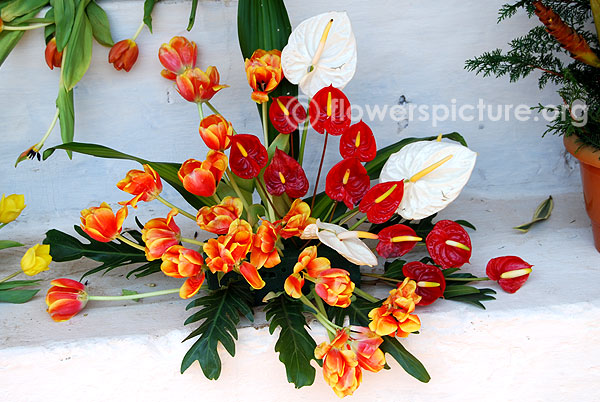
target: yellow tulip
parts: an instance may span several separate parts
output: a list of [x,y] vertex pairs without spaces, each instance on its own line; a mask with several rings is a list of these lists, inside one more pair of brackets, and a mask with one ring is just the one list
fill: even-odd
[[50,251],[50,245],[43,245],[37,244],[30,248],[21,259],[21,267],[24,273],[29,276],[33,276],[43,271],[49,270],[47,269],[52,260],[52,258],[49,253]]
[[11,194],[7,197],[3,194],[0,200],[0,223],[6,224],[15,220],[19,216],[26,205],[24,203],[24,195]]

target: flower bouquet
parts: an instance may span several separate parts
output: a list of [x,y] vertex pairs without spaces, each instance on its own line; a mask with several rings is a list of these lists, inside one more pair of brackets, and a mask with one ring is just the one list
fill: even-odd
[[[217,67],[198,68],[195,43],[177,36],[159,49],[163,77],[173,81],[182,97],[197,105],[200,117],[199,134],[209,150],[203,160],[188,159],[181,164],[150,161],[95,144],[69,143],[46,150],[45,158],[57,148],[101,157],[136,160],[144,170],[131,170],[116,186],[132,196],[115,212],[107,203],[81,211],[81,225],[75,229],[88,243],[54,229],[46,233],[54,261],[73,261],[84,256],[103,263],[83,276],[133,263],[142,263],[127,274],[141,277],[159,272],[183,280],[180,288],[120,296],[88,295],[83,283],[64,278],[53,281],[47,296],[48,312],[55,321],[69,320],[91,300],[135,299],[172,293],[192,300],[186,308],[195,310],[184,324],[196,326],[186,339],[196,339],[180,365],[182,373],[197,360],[207,378],[218,379],[221,370],[218,343],[234,356],[240,315],[253,321],[253,306],[264,306],[271,334],[281,328],[275,349],[286,370],[288,381],[299,387],[313,384],[316,372],[312,360],[322,367],[324,378],[338,396],[351,395],[361,383],[363,370],[377,372],[386,367],[386,354],[393,357],[409,374],[426,383],[430,378],[425,368],[398,340],[420,331],[421,323],[415,309],[443,298],[483,306],[480,302],[493,299],[494,290],[466,285],[481,280],[497,280],[502,288],[513,293],[527,280],[532,266],[514,255],[491,260],[485,278],[456,272],[469,261],[472,250],[466,221],[441,220],[433,224],[434,215],[456,199],[469,178],[477,158],[458,133],[421,138],[407,138],[379,150],[368,123],[351,121],[351,103],[342,90],[356,72],[356,43],[347,14],[331,11],[304,21],[274,48],[253,44],[240,28],[240,43],[247,56],[244,69],[252,92],[251,99],[259,105],[263,129],[262,135],[238,133],[231,122],[210,102],[228,86],[221,84]],[[140,230],[122,230],[130,210],[153,200],[169,206],[169,214],[139,224]],[[303,165],[307,135],[323,136],[322,158],[312,186]],[[321,170],[329,137],[339,137],[340,160],[327,173]],[[362,288],[364,278],[390,284],[390,295],[381,300]],[[307,329],[309,316],[321,323],[331,339],[318,345]],[[163,181],[175,188],[190,205],[181,208],[162,197]],[[183,232],[177,223],[179,219],[191,219],[205,234],[199,238]],[[425,245],[430,256],[409,262],[401,259],[419,245]],[[360,266],[376,266],[380,260],[386,260],[383,274],[360,272]],[[258,23],[256,13],[245,13],[240,2],[241,15],[248,15],[247,27]],[[293,94],[295,84],[308,98],[306,104]],[[325,192],[318,192],[320,182],[325,181]],[[278,23],[267,24],[279,33]]]

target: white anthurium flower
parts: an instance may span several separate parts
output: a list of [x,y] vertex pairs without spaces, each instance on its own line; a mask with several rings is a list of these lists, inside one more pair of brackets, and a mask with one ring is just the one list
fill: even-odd
[[391,155],[381,171],[380,182],[405,180],[404,189],[404,195],[397,211],[403,218],[411,220],[422,219],[440,211],[456,199],[469,179],[475,164],[477,154],[468,148],[458,144],[443,142],[439,141],[422,141],[409,144],[396,153]]
[[333,249],[349,261],[355,264],[360,265],[374,266],[378,263],[377,258],[365,243],[358,238],[365,232],[360,232],[350,231],[340,226],[334,224],[322,222],[318,219],[316,224],[307,225],[301,237],[303,239],[313,239],[317,238],[324,244]]
[[312,97],[321,89],[330,85],[342,90],[355,74],[357,57],[356,42],[348,15],[344,12],[327,12],[308,19],[302,22],[293,30],[281,55],[281,63],[285,77],[293,84],[298,84],[300,89],[308,96]]

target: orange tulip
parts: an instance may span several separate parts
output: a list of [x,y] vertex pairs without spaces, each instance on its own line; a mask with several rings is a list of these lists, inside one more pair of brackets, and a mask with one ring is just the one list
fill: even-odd
[[130,39],[126,39],[118,42],[113,45],[109,53],[109,63],[113,64],[116,70],[121,70],[123,69],[127,72],[129,72],[135,63],[138,57],[139,51],[138,47],[135,41]]
[[310,217],[311,210],[309,205],[300,199],[293,200],[293,202],[288,213],[281,220],[282,227],[280,234],[283,239],[288,239],[294,236],[300,236],[308,225],[316,222],[315,218]]
[[258,270],[263,266],[267,268],[271,268],[279,264],[281,261],[275,244],[278,238],[278,231],[270,221],[263,220],[254,237],[250,261]]
[[142,238],[146,246],[145,253],[148,261],[159,259],[170,247],[178,244],[180,240],[181,231],[174,221],[174,216],[177,215],[177,210],[173,209],[168,213],[167,218],[156,218],[148,221],[142,230]]
[[245,60],[245,66],[248,83],[254,91],[251,96],[252,100],[260,104],[267,102],[269,98],[268,94],[278,86],[283,77],[281,62],[281,52],[275,49],[270,51],[259,49],[252,54],[251,58]]
[[160,177],[153,168],[146,164],[143,165],[144,171],[136,170],[131,170],[127,173],[126,177],[116,184],[119,189],[135,196],[134,198],[129,201],[119,203],[122,205],[129,205],[137,209],[137,202],[141,201],[148,202],[153,200],[162,192],[162,185]]
[[178,177],[182,182],[185,189],[193,194],[201,196],[211,196],[216,193],[216,188],[222,177],[222,176],[228,165],[228,160],[226,155],[218,151],[211,150],[207,155],[207,159],[202,162],[192,159],[185,161],[178,172]]
[[229,86],[219,84],[220,77],[217,68],[213,66],[209,66],[205,72],[198,68],[194,68],[188,69],[176,77],[176,82],[177,88],[182,97],[188,101],[198,103],[210,100],[220,90]]
[[47,44],[45,50],[45,59],[48,66],[52,71],[56,67],[60,68],[61,66],[63,53],[57,51],[56,39],[54,36]]
[[364,369],[373,372],[378,372],[384,368],[385,364],[385,356],[383,352],[379,347],[383,343],[383,339],[374,332],[365,327],[352,327],[352,332],[351,336],[354,341],[352,344],[352,348],[356,351],[359,366]]
[[342,269],[332,268],[321,272],[317,278],[315,288],[316,293],[328,304],[332,306],[345,308],[349,306],[351,302],[350,299],[355,286],[355,284],[350,280],[349,273]]
[[346,331],[341,330],[330,344],[323,343],[315,348],[315,357],[318,359],[323,359],[323,372],[324,378],[327,383],[331,387],[338,397],[344,397],[352,394],[358,387],[362,380],[362,371],[358,364],[358,359],[356,353],[349,347],[348,343],[349,338]]
[[128,213],[127,207],[126,206],[118,210],[115,216],[112,209],[105,201],[98,207],[94,207],[87,209],[81,210],[81,225],[80,225],[84,232],[94,239],[100,242],[109,242],[115,239],[120,233],[122,229],[122,225]]
[[417,286],[415,281],[406,278],[398,287],[390,292],[390,296],[383,302],[382,306],[371,310],[369,314],[371,321],[369,328],[381,336],[389,335],[391,336],[406,337],[411,333],[420,330],[420,320],[418,316],[411,314],[414,310],[421,297],[415,293]]
[[239,263],[245,258],[252,245],[253,236],[252,229],[249,223],[241,219],[237,219],[231,223],[227,234],[216,239],[210,239],[204,245],[203,250],[207,255],[206,263],[213,274],[218,271],[226,273],[234,269],[234,266]]
[[305,269],[307,270],[308,275],[314,278],[317,278],[321,272],[331,268],[330,262],[327,258],[323,257],[317,257],[317,246],[311,246],[304,249],[300,254],[298,258],[298,262],[294,265],[294,273],[297,273]]
[[262,289],[265,285],[265,283],[258,272],[257,268],[252,264],[246,261],[244,261],[239,267],[238,271],[254,289]]
[[290,297],[298,299],[302,296],[302,289],[305,281],[302,275],[298,273],[295,273],[287,277],[284,283],[284,290]]
[[67,321],[84,308],[87,303],[88,297],[85,287],[82,283],[70,279],[62,278],[51,281],[52,286],[48,291],[46,297],[47,311],[53,320],[57,322]]
[[197,223],[200,227],[200,228],[209,232],[221,235],[227,233],[232,222],[240,217],[243,209],[243,203],[239,198],[227,196],[219,204],[208,207],[203,207],[198,211],[197,218]]
[[195,68],[197,56],[197,46],[195,42],[190,42],[187,38],[180,36],[175,36],[170,40],[168,44],[164,43],[159,49],[158,57],[161,63],[165,68],[160,75],[171,80],[175,80],[177,75],[181,74],[188,69]]
[[197,294],[201,287],[205,279],[205,275],[204,271],[200,271],[200,273],[194,276],[188,278],[181,287],[179,294],[182,299],[188,299],[192,297]]
[[231,138],[233,134],[233,128],[230,122],[224,119],[221,115],[214,114],[205,118],[200,122],[199,131],[200,135],[204,141],[208,148],[218,151],[226,150],[230,147]]
[[180,245],[174,245],[166,250],[161,257],[162,260],[161,269],[164,274],[171,277],[181,278],[194,276],[201,272],[204,261],[200,253],[194,250],[186,248]]

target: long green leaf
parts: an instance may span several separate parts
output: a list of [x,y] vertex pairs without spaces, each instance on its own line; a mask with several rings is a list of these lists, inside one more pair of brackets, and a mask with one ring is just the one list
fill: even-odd
[[35,290],[4,290],[0,291],[0,302],[19,304],[24,303],[32,299],[41,289],[37,289]]
[[[27,31],[11,31],[3,30],[0,34],[0,66],[2,65],[10,53],[14,48],[25,33]],[[14,20],[12,25],[17,25],[26,20],[36,15],[35,11]]]
[[600,38],[600,0],[590,0],[592,14],[594,21],[598,38]]
[[146,25],[151,33],[152,33],[152,12],[155,5],[155,3],[159,0],[145,0],[144,3],[144,14],[143,21]]
[[14,289],[19,287],[32,286],[37,286],[42,281],[40,280],[16,280],[12,281],[0,282],[0,290],[5,290]]
[[20,243],[15,241],[9,240],[0,240],[0,250],[15,247],[19,247],[24,245]]
[[106,47],[112,47],[114,44],[110,28],[110,24],[106,13],[95,1],[91,1],[86,8],[86,12],[92,28],[92,33],[97,42]]
[[197,10],[198,0],[192,0],[191,5],[190,13],[188,22],[187,31],[191,31],[195,22],[195,19]]
[[[74,135],[74,109],[73,90],[67,91],[64,87],[60,87],[56,103],[56,105],[59,111],[59,120],[61,132],[61,136],[63,143],[67,143],[72,142]],[[68,158],[72,158],[72,152],[67,149]]]
[[41,8],[49,3],[49,0],[14,0],[2,8],[0,14],[0,18],[5,22],[11,22],[17,18],[30,13],[34,14],[41,9]]
[[72,30],[65,52],[61,69],[63,85],[68,92],[79,82],[86,72],[91,62],[92,54],[93,35],[91,25],[85,11],[90,0],[81,0],[77,8],[76,15]]
[[[45,29],[44,30],[44,34],[45,42],[47,44],[54,36],[56,29],[56,25],[57,24],[53,23],[43,28]],[[54,11],[54,7],[50,7],[43,18],[54,21],[55,19]]]
[[297,389],[314,383],[316,370],[311,365],[311,360],[316,360],[314,356],[315,342],[306,329],[307,325],[303,312],[304,308],[302,303],[283,294],[269,300],[265,308],[267,321],[270,321],[269,330],[272,335],[278,327],[281,328],[278,340],[275,346],[275,351],[279,353],[279,360],[285,364],[288,382],[293,383]]
[[54,0],[54,4],[55,26],[56,24],[55,32],[57,51],[62,52],[69,40],[75,17],[75,0]]
[[552,196],[549,196],[549,198],[543,201],[536,209],[530,222],[520,225],[513,228],[524,233],[528,232],[533,225],[537,223],[548,219],[551,215],[554,205]]

